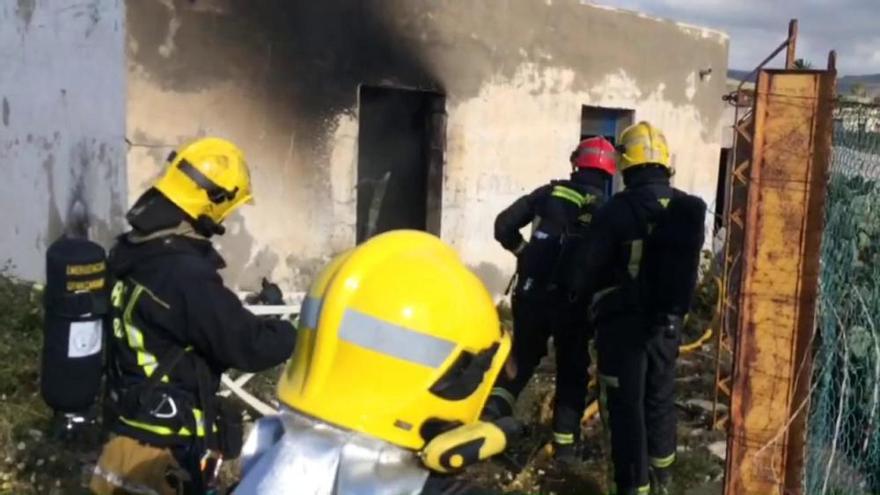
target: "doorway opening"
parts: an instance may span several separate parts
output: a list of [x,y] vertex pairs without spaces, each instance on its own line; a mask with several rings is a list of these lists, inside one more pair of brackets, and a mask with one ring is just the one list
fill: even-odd
[[445,97],[438,93],[386,87],[361,86],[359,90],[359,116],[356,241],[360,243],[380,233],[396,229],[417,229],[440,235],[440,227],[443,169],[446,126]]
[[[599,107],[583,105],[581,115],[581,125],[580,136],[581,140],[591,137],[602,136],[616,146],[617,138],[622,131],[633,123],[634,111],[629,109]],[[610,195],[623,188],[621,174],[617,173],[609,185],[609,190],[605,192]]]

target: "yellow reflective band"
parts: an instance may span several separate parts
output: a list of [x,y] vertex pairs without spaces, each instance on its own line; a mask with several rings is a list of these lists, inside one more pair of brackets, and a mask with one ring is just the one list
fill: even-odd
[[582,207],[585,203],[585,199],[583,195],[576,191],[570,188],[563,186],[558,185],[554,187],[551,196],[562,198],[572,202],[578,206],[578,207]]
[[111,302],[113,307],[120,309],[122,309],[124,302],[124,291],[125,287],[123,281],[117,281],[114,285],[111,294]]
[[124,423],[130,426],[147,431],[158,435],[167,436],[175,435],[182,436],[191,436],[191,431],[187,428],[182,428],[176,432],[173,430],[167,427],[157,425],[153,425],[128,419],[128,418],[123,417],[118,418]]
[[640,264],[643,254],[643,241],[640,239],[636,239],[631,242],[628,269],[630,276],[634,279],[638,277]]
[[590,223],[592,220],[592,214],[590,213],[584,213],[578,217],[578,220],[583,223]]
[[196,432],[197,436],[202,437],[205,435],[205,430],[203,420],[203,412],[199,409],[193,409],[193,413],[195,421],[196,427]]
[[[158,366],[158,361],[156,357],[145,349],[143,333],[133,324],[132,313],[138,299],[145,289],[140,285],[136,285],[134,289],[123,314],[123,322],[127,339],[128,346],[136,352],[136,356],[137,364],[143,368],[146,376],[149,377]],[[168,382],[167,375],[161,381]]]
[[574,434],[570,433],[562,433],[554,432],[553,435],[554,439],[554,443],[561,445],[569,445],[574,443]]
[[68,265],[66,268],[66,275],[90,275],[102,272],[105,270],[105,263],[103,261],[95,263],[84,265]]
[[670,203],[670,198],[661,198],[657,200],[661,205],[664,208],[668,207],[669,201]]
[[646,485],[644,485],[637,488],[637,493],[640,494],[649,494],[650,492],[650,484]]
[[666,468],[672,465],[676,458],[676,454],[674,453],[670,455],[662,458],[657,458],[651,457],[650,460],[652,466],[656,468]]
[[509,404],[512,409],[515,406],[516,398],[511,392],[501,387],[494,387],[491,392],[490,396],[495,396],[500,398]]
[[[192,432],[188,427],[183,427],[175,432],[173,429],[163,426],[151,424],[133,420],[120,416],[119,419],[130,426],[150,432],[158,435],[167,436],[175,435],[180,436],[192,436]],[[199,437],[204,437],[205,431],[203,420],[203,412],[199,409],[194,407],[193,414],[196,425],[196,435]],[[213,430],[217,430],[215,424]]]
[[104,288],[105,282],[104,278],[100,278],[96,279],[76,282],[72,281],[68,281],[66,285],[67,291],[71,292],[86,291],[90,291]]

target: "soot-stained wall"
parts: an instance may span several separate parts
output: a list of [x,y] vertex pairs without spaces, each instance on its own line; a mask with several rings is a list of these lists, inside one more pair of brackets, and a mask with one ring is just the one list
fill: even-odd
[[[355,244],[357,168],[358,88],[360,84],[419,88],[447,95],[447,145],[443,176],[441,232],[494,291],[503,288],[514,262],[491,238],[494,215],[521,194],[568,172],[567,158],[580,134],[581,105],[634,109],[636,119],[647,119],[664,128],[675,156],[677,185],[713,200],[722,127],[720,102],[727,65],[727,37],[720,33],[572,0],[505,0],[430,2],[379,0],[143,0],[128,3],[128,136],[133,144],[128,153],[130,202],[159,175],[167,151],[182,141],[201,135],[221,135],[242,145],[252,166],[256,203],[231,219],[220,247],[231,263],[226,278],[243,287],[251,287],[266,273],[291,288],[303,289],[317,268],[332,255]],[[701,77],[700,71],[711,68],[713,76]]]
[[123,224],[127,179],[125,164],[125,65],[124,42],[125,17],[123,0],[9,0],[0,3],[0,100],[2,107],[0,126],[0,169],[3,173],[0,190],[0,265],[11,262],[13,275],[31,280],[42,280],[44,276],[44,255],[46,246],[67,229],[83,232],[107,246]]

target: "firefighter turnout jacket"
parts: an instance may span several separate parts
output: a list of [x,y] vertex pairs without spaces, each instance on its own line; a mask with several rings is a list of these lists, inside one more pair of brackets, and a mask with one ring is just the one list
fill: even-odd
[[256,317],[244,308],[236,295],[225,287],[218,271],[225,263],[208,240],[190,235],[152,235],[143,240],[129,234],[120,237],[110,256],[109,266],[115,279],[111,296],[113,315],[108,372],[110,406],[113,417],[109,424],[111,431],[160,447],[191,444],[195,438],[205,437],[207,427],[218,429],[215,396],[222,373],[230,367],[245,371],[260,371],[282,363],[293,353],[296,332],[290,322]]
[[[673,197],[685,196],[685,193],[671,187],[667,171],[658,167],[646,167],[627,171],[627,186],[625,190],[616,194],[596,213],[592,223],[589,244],[582,244],[576,258],[579,262],[571,265],[569,284],[592,306],[592,314],[596,321],[622,314],[634,312],[643,313],[650,311],[646,305],[651,301],[642,301],[640,296],[639,277],[645,254],[646,240],[651,228],[650,220],[667,206]],[[682,308],[681,317],[688,308]]]
[[[609,177],[606,173],[596,170],[579,170],[572,173],[570,180],[553,181],[520,198],[497,216],[495,222],[495,239],[506,249],[517,255],[517,284],[516,291],[517,295],[540,294],[568,280],[563,276],[568,270],[567,264],[574,262],[573,256],[585,242],[589,225],[596,210],[604,201],[604,189]],[[521,236],[520,229],[532,222],[532,233],[528,242]]]

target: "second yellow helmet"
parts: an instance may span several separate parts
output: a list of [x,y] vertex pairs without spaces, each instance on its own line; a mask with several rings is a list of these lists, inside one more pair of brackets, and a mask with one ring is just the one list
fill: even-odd
[[302,309],[296,350],[278,384],[278,398],[290,408],[335,425],[356,431],[417,451],[445,427],[475,422],[510,351],[510,337],[501,328],[493,300],[481,281],[461,262],[454,250],[432,235],[414,231],[392,231],[373,238],[332,261],[313,283]]
[[651,165],[657,165],[667,168],[671,168],[669,148],[665,137],[662,131],[646,121],[642,121],[623,130],[619,139],[619,167],[622,172],[632,167]]
[[235,144],[220,138],[208,137],[191,142],[170,155],[168,167],[163,177],[155,184],[155,188],[194,220],[205,215],[218,225],[231,213],[241,205],[251,201],[252,195],[249,170],[242,151]]

